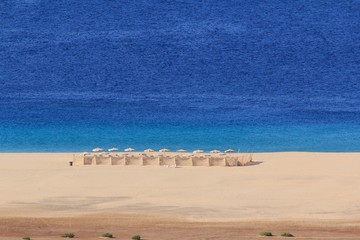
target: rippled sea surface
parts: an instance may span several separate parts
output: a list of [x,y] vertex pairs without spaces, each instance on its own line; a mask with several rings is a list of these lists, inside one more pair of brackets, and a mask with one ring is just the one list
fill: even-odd
[[356,0],[344,1],[307,0],[302,1],[150,1],[80,0],[76,1],[14,0],[1,0],[0,5],[0,152],[46,152],[87,151],[95,147],[132,147],[137,149],[152,148],[223,150],[229,148],[250,152],[275,151],[360,151],[360,2]]

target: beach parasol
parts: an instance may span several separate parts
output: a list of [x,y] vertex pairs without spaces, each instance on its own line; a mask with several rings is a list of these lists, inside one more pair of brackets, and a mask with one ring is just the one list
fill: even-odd
[[102,152],[104,150],[101,148],[95,148],[91,150],[94,152]]
[[180,149],[181,150],[176,150],[176,152],[188,152],[186,150]]
[[87,152],[83,152],[83,155],[89,155],[89,153]]
[[159,150],[159,152],[170,152],[170,150],[168,149],[163,149]]
[[217,150],[214,150],[210,151],[210,153],[220,153],[222,151]]
[[234,152],[235,151],[231,149],[228,149],[223,152],[230,153]]
[[110,152],[115,151],[117,151],[120,149],[116,148],[111,148],[107,150]]
[[154,150],[149,148],[149,149],[144,150],[144,152],[154,152]]
[[131,152],[135,150],[136,149],[131,148],[127,148],[123,151],[127,152]]
[[197,150],[193,151],[193,153],[203,153],[205,151],[201,150]]

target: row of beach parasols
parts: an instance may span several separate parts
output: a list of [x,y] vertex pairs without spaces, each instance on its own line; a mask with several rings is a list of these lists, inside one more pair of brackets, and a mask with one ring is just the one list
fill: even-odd
[[[102,152],[105,150],[101,148],[95,148],[91,151],[96,152]],[[126,152],[131,152],[135,150],[136,149],[131,148],[127,148],[123,150]],[[119,149],[117,148],[111,148],[107,150],[110,152],[119,151]],[[163,148],[165,149],[160,149],[159,152],[171,152],[169,151],[171,150]],[[223,152],[227,153],[231,153],[235,151],[231,149],[230,149],[228,149]],[[202,150],[196,150],[192,152],[195,153],[204,153],[204,151]],[[180,153],[183,152],[183,153],[187,152],[186,150],[182,149],[178,150],[175,151]],[[155,150],[151,149],[147,149],[143,151],[146,152],[155,152]],[[213,150],[209,152],[212,153],[221,153],[221,151],[217,150]]]

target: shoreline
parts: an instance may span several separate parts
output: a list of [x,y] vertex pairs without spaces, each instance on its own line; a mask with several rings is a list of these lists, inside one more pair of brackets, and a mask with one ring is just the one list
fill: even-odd
[[[267,154],[286,153],[337,153],[360,153],[360,151],[301,151],[295,150],[293,151],[253,151],[239,152],[229,153],[232,154]],[[61,152],[51,151],[48,152],[44,151],[23,151],[25,152],[14,151],[4,152],[0,151],[0,154],[81,154],[84,152],[82,151],[59,151]],[[121,154],[122,153],[144,153],[144,151],[140,151],[128,152],[120,151]],[[104,153],[119,153],[119,152],[112,152],[104,151]],[[205,150],[204,154],[210,154],[210,152]],[[189,151],[184,154],[190,154],[193,152]],[[171,151],[168,153],[176,153],[178,152]],[[156,151],[152,153],[158,153],[160,152]],[[88,152],[91,153],[95,153],[93,152]],[[220,152],[223,153],[225,152]]]

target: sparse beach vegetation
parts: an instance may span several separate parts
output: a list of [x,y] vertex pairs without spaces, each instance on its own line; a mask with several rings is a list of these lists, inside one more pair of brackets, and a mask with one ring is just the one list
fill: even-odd
[[61,236],[64,238],[74,238],[75,236],[75,234],[73,233],[65,233]]
[[294,237],[294,235],[288,232],[285,232],[280,235],[283,237]]
[[113,234],[109,233],[105,233],[101,235],[103,236],[101,237],[108,238],[113,238]]
[[270,232],[268,231],[264,231],[260,233],[260,236],[265,236],[270,237],[268,236],[272,236],[274,235]]
[[141,236],[140,235],[136,235],[132,237],[132,240],[141,240]]

